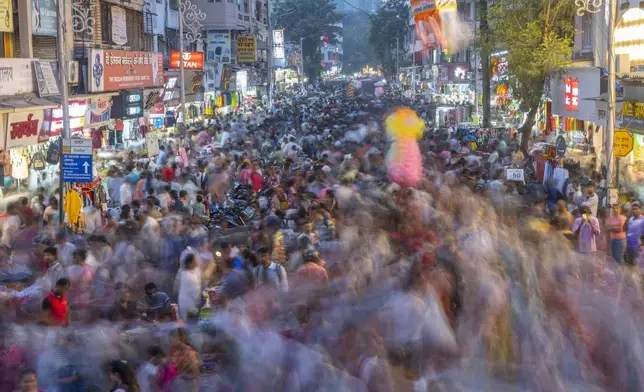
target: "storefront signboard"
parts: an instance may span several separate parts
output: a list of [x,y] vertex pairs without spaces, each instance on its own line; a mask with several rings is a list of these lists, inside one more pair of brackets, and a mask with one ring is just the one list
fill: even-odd
[[241,36],[237,38],[237,51],[238,63],[253,63],[257,61],[256,56],[256,36]]
[[111,19],[112,41],[117,45],[121,46],[126,44],[128,40],[127,35],[126,10],[123,8],[115,6],[111,6]]
[[[82,131],[84,126],[87,109],[87,99],[76,99],[69,101],[68,109],[69,113],[69,131],[73,133]],[[63,127],[63,116],[62,107],[60,106],[52,110],[51,132],[51,136],[59,136]]]
[[616,130],[614,134],[614,146],[613,150],[615,157],[620,158],[626,157],[633,150],[634,144],[634,140],[633,136],[629,131],[625,130]]
[[32,93],[36,91],[33,72],[32,59],[10,58],[2,58],[0,61],[0,96],[7,96]]
[[38,96],[42,98],[59,95],[60,93],[57,80],[53,70],[52,63],[47,61],[33,61],[33,67],[38,89]]
[[37,110],[20,112],[9,113],[7,121],[6,144],[5,148],[8,150],[17,147],[23,147],[38,144],[40,140],[47,139],[43,136],[48,134],[47,124],[44,120],[44,112],[41,108]]
[[87,109],[85,115],[85,128],[98,127],[103,125],[110,121],[110,110],[112,101],[110,97],[96,97],[94,98],[88,98],[87,103]]
[[[199,70],[203,69],[204,57],[203,52],[183,52],[183,61],[185,69],[194,69]],[[181,59],[181,55],[180,51],[172,50],[170,56],[170,68],[176,69],[180,68]]]
[[630,101],[625,101],[623,105],[622,116],[622,128],[629,129],[644,130],[644,102]]
[[54,0],[31,0],[32,10],[32,32],[34,35],[53,36],[57,36],[57,2]]
[[231,36],[230,32],[210,32],[207,37],[208,43],[207,61],[213,61],[219,64],[230,64],[232,59],[231,40]]
[[564,92],[565,106],[566,110],[573,111],[579,111],[579,82],[578,78],[572,77],[566,77],[565,82],[565,94]]
[[90,59],[89,69],[90,75],[90,92],[115,91],[125,89],[149,87],[162,86],[163,82],[163,58],[161,53],[141,52],[114,50],[92,49]]
[[13,6],[12,8],[13,0],[0,0],[0,32],[14,32],[13,19]]

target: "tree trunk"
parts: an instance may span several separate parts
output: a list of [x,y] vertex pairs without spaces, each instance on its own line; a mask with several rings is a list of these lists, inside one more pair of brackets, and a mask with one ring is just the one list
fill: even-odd
[[[487,19],[488,9],[488,0],[479,0],[480,24],[480,30],[484,41],[481,50],[480,55],[482,75],[482,90],[483,122],[482,120],[483,127],[488,128],[490,127],[491,112],[490,104],[491,94],[491,75],[489,49],[487,41],[488,37],[488,23]],[[474,104],[478,105],[478,101]]]
[[525,121],[518,131],[521,135],[521,149],[527,157],[529,148],[529,144],[532,134],[532,129],[534,125],[537,112],[539,108],[540,101],[538,100],[534,103],[533,103],[529,109],[528,115]]

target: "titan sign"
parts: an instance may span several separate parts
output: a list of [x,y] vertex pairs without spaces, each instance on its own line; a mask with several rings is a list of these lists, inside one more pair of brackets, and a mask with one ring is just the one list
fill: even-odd
[[[183,61],[185,69],[190,69],[203,70],[204,56],[203,52],[183,52]],[[170,56],[170,68],[175,69],[180,68],[181,59],[179,51],[172,50]]]

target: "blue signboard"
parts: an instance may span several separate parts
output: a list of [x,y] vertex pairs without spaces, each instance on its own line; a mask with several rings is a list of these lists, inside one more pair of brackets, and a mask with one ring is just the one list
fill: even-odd
[[63,181],[66,182],[88,183],[93,181],[92,155],[82,154],[64,154],[63,156],[62,169]]
[[34,35],[57,36],[57,2],[54,0],[31,0],[32,10],[32,32]]

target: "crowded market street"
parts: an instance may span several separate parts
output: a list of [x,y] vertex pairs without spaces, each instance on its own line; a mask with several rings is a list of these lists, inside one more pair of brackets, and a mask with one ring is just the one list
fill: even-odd
[[[45,187],[7,203],[2,232],[2,322],[3,344],[0,391],[101,391],[589,391],[636,391],[644,389],[642,345],[644,315],[638,263],[642,215],[638,200],[628,200],[607,219],[586,167],[564,173],[567,180],[536,178],[543,169],[519,149],[516,136],[511,134],[476,145],[425,125],[422,106],[390,96],[346,98],[344,89],[322,84],[297,96],[279,97],[268,111],[260,103],[217,118],[213,123],[180,127],[160,143],[158,156],[146,160],[126,153],[110,160],[101,190],[88,195],[82,188],[67,188],[64,204],[65,224],[59,225],[57,189]],[[519,181],[506,172],[535,164],[535,174],[526,169]]]

